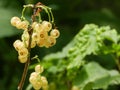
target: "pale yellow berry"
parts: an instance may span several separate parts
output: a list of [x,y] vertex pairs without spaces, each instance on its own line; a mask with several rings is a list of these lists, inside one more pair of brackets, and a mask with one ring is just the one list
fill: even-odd
[[20,18],[15,16],[16,17],[12,17],[11,20],[11,24],[14,26],[16,26],[18,22],[21,22]]
[[41,30],[39,33],[39,37],[42,38],[48,38],[48,32],[44,31],[46,30]]
[[58,38],[60,36],[60,32],[56,29],[53,29],[50,33],[51,36],[55,38]]
[[29,39],[29,35],[27,30],[24,30],[23,35],[22,33],[21,39],[24,41],[28,41]]
[[42,84],[42,83],[37,81],[37,82],[34,83],[36,84],[32,84],[34,89],[37,90],[39,90],[41,88]]
[[50,36],[49,36],[45,44],[45,47],[48,48],[56,44],[56,39],[54,37]]
[[32,36],[32,40],[36,42],[37,42],[38,38],[38,33],[37,32],[33,32]]
[[39,38],[37,42],[37,44],[39,47],[43,47],[45,45],[46,41],[47,40],[43,38]]
[[35,27],[38,23],[37,22],[33,22],[31,26],[32,26],[33,29],[35,29]]
[[34,30],[36,30],[36,32],[40,32],[38,31],[42,30],[41,24],[39,23],[37,23],[36,25],[35,23]]
[[19,30],[20,29],[26,30],[28,28],[29,22],[25,20],[26,21],[23,21],[17,24],[16,26]]
[[47,81],[46,77],[42,76],[41,75],[42,86],[47,86],[48,85],[48,81]]
[[21,56],[20,54],[18,57],[20,63],[26,63],[27,61],[27,55]]
[[40,65],[36,65],[35,68],[35,72],[40,73],[42,73],[44,70],[42,66]]
[[37,81],[36,77],[32,76],[30,76],[29,81],[29,82],[33,84],[36,82],[37,82]]
[[13,44],[13,45],[17,51],[25,47],[23,42],[20,40],[16,40]]
[[46,31],[50,31],[52,28],[52,24],[51,23],[47,21],[43,21],[42,24],[42,29],[44,29]]
[[27,48],[23,48],[18,51],[18,52],[20,56],[27,56],[28,54],[28,49]]
[[[31,43],[31,48],[34,48],[36,46],[36,42],[32,40]],[[26,47],[28,47],[29,42],[28,41],[30,40],[26,41],[25,42]]]

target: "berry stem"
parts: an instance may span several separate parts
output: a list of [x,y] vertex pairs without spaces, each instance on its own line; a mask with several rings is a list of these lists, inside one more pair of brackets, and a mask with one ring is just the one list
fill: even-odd
[[[24,69],[21,80],[18,86],[18,90],[23,90],[23,86],[27,75],[28,69],[30,62],[30,58],[31,60],[30,56],[31,48],[31,44],[32,38],[33,30],[31,26],[28,27],[29,39],[28,44],[28,48],[27,48],[29,53],[27,59],[27,63],[26,61]],[[32,20],[32,24],[35,20],[36,16],[35,17],[36,9],[37,8],[33,7],[33,15],[31,16]]]
[[29,40],[28,51],[29,53],[27,59],[27,63],[26,61],[24,69],[21,80],[18,87],[18,90],[22,90],[25,80],[27,75],[28,69],[30,62],[30,56],[31,46],[31,42],[32,38],[31,38],[33,30],[31,27],[28,28],[29,38],[30,36]]

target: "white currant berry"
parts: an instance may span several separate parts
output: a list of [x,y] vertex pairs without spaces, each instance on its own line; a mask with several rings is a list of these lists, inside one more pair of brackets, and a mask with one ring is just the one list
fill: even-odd
[[50,36],[49,36],[45,44],[45,47],[48,48],[56,44],[56,39],[54,37]]
[[27,30],[26,29],[28,28],[29,22],[25,20],[26,21],[22,21],[15,26],[19,29]]
[[24,41],[28,41],[29,39],[29,35],[27,30],[24,30],[23,35],[22,33],[21,39]]
[[42,83],[37,81],[37,82],[34,83],[36,84],[32,84],[34,89],[37,90],[39,90],[41,88],[42,84]]
[[19,23],[17,22],[21,22],[20,18],[15,16],[11,18],[11,25],[15,26]]
[[39,37],[42,38],[48,38],[48,34],[45,30],[41,30],[39,33]]
[[17,51],[25,47],[23,42],[20,40],[16,40],[13,44],[13,45]]
[[42,29],[44,29],[46,31],[50,31],[52,28],[52,24],[51,23],[47,21],[43,21],[42,24]]
[[44,70],[42,66],[40,65],[36,65],[35,68],[35,72],[40,73],[42,73]]
[[37,32],[33,32],[32,36],[32,40],[36,42],[37,42],[38,38],[38,33]]
[[35,27],[38,23],[37,22],[33,22],[31,26],[32,26],[33,29],[35,29]]
[[28,49],[27,48],[23,48],[18,51],[19,55],[23,56],[27,56],[28,54]]
[[[31,48],[34,48],[36,46],[36,42],[32,40],[31,43]],[[29,43],[30,42],[26,41],[25,42],[26,47],[28,47]]]
[[50,33],[50,35],[54,37],[54,38],[58,38],[60,35],[60,34],[59,30],[55,29],[53,29]]
[[45,46],[46,41],[47,40],[43,38],[39,38],[37,42],[37,44],[40,48],[41,47]]
[[42,86],[47,86],[48,85],[48,81],[47,81],[46,77],[42,76],[41,75]]
[[27,61],[27,55],[21,56],[23,55],[19,55],[18,58],[21,64],[22,63],[26,63]]
[[38,32],[43,29],[42,28],[42,27],[40,23],[36,23],[38,24],[35,24],[34,28],[36,31],[37,32]]

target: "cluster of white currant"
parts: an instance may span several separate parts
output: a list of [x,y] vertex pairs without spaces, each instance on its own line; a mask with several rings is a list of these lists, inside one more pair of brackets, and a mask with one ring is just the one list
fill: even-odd
[[30,76],[29,80],[35,90],[40,90],[42,88],[44,90],[48,90],[48,82],[46,78],[46,77],[40,75],[43,71],[44,70],[42,66],[40,65],[36,65],[35,68],[35,72],[32,72]]
[[[56,38],[58,38],[60,34],[58,30],[59,29],[54,29],[53,30],[52,25],[51,23],[47,21],[44,21],[40,23],[36,22],[33,22],[31,25],[31,27],[33,30],[31,42],[31,48],[34,48],[36,45],[40,47],[46,46],[44,47],[48,48],[56,44]],[[21,21],[22,20],[18,17],[13,17],[11,20],[11,24],[17,28],[19,29],[23,29],[24,30],[22,36],[21,35],[21,40],[16,40],[13,45],[17,51],[18,51],[19,55],[18,57],[20,62],[23,63],[25,63],[27,60],[28,50],[27,50],[29,43],[29,39],[30,37],[28,32],[28,28],[29,22],[27,20]]]

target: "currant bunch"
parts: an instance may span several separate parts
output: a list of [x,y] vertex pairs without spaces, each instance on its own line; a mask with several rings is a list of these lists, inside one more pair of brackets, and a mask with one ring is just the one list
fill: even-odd
[[36,65],[35,68],[35,72],[32,72],[30,76],[29,80],[35,90],[38,90],[42,88],[44,90],[48,90],[48,82],[46,78],[47,77],[41,76],[41,74],[43,71],[44,70],[42,66],[40,65]]
[[[23,32],[21,36],[21,39],[17,39],[13,44],[13,45],[15,49],[18,53],[18,58],[21,63],[25,63],[25,66],[21,81],[20,82],[18,88],[19,90],[23,90],[22,89],[27,72],[29,64],[31,60],[30,54],[31,48],[34,48],[36,46],[40,47],[44,47],[48,48],[51,47],[56,44],[56,39],[60,36],[60,32],[59,31],[56,27],[54,22],[54,18],[50,8],[46,6],[39,2],[35,5],[29,4],[28,5],[24,5],[21,18],[15,16],[11,18],[11,25],[17,28],[18,29],[23,30]],[[31,73],[29,81],[33,85],[34,89],[39,90],[42,86],[43,90],[47,90],[48,88],[48,83],[46,77],[40,75],[43,71],[43,67],[39,65],[38,64],[35,68],[35,72]],[[27,20],[26,19],[24,16],[24,12],[27,7],[31,7],[33,9],[33,13],[31,17],[31,21]],[[42,20],[41,16],[40,14],[43,9],[48,15],[48,21],[46,20]]]

